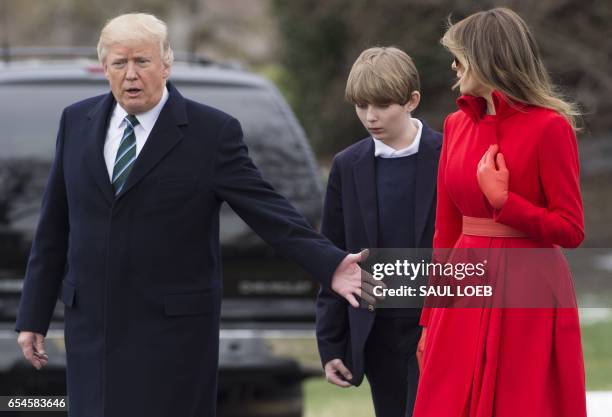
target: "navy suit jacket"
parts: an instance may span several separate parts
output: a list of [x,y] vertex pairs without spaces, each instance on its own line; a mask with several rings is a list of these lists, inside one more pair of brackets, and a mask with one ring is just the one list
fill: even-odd
[[285,256],[297,262],[328,288],[335,269],[346,254],[314,231],[297,211],[264,180],[248,155],[239,122],[223,112],[184,98],[168,83],[169,97],[120,194],[115,198],[102,153],[108,124],[115,101],[111,94],[91,98],[67,107],[62,114],[54,160],[43,200],[40,219],[27,268],[16,328],[46,334],[58,294],[65,307],[65,334],[70,417],[177,416],[211,416],[215,414],[220,312],[222,289],[219,238],[219,210],[224,200],[266,241]]
[[[322,218],[322,233],[339,247],[351,252],[357,252],[365,248],[378,248],[378,220],[374,147],[372,138],[368,137],[350,146],[335,157],[330,171]],[[317,298],[317,341],[323,367],[328,361],[337,358],[342,359],[352,372],[352,385],[360,385],[364,375],[363,356],[364,347],[375,317],[375,313],[363,308],[354,308],[343,299],[322,287]],[[435,202],[437,169],[443,136],[423,123],[423,129],[417,159],[417,173],[415,193],[415,240],[417,247],[431,248],[433,239],[435,216]]]

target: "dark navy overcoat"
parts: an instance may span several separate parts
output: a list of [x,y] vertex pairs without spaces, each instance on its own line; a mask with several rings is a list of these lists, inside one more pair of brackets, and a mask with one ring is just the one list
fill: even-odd
[[16,328],[46,334],[57,297],[65,304],[65,335],[67,358],[67,382],[71,417],[203,417],[215,414],[217,377],[220,307],[222,289],[219,237],[219,209],[225,200],[254,230],[283,255],[296,261],[328,288],[333,272],[346,254],[316,233],[288,202],[265,182],[249,157],[238,120],[218,110],[186,99],[168,82],[169,97],[119,196],[114,197],[103,155],[107,126],[115,101],[111,93],[71,105],[62,113],[55,155],[26,274]]

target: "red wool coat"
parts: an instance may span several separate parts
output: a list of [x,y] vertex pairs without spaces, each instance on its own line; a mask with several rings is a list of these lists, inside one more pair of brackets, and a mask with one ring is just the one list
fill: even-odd
[[[583,240],[583,210],[579,184],[579,167],[576,138],[570,124],[558,113],[549,109],[510,103],[501,93],[493,92],[496,115],[487,115],[485,99],[472,96],[462,96],[457,101],[460,110],[447,117],[444,128],[444,138],[438,174],[437,215],[434,248],[534,248],[577,247]],[[427,328],[426,345],[414,413],[415,417],[586,417],[584,366],[577,308],[504,309],[498,308],[424,308],[420,323]],[[476,176],[478,162],[491,144],[498,144],[510,171],[509,198],[501,210],[493,210],[480,190]],[[462,235],[462,216],[489,218],[525,233],[528,238],[507,238]],[[564,285],[573,291],[568,273]]]

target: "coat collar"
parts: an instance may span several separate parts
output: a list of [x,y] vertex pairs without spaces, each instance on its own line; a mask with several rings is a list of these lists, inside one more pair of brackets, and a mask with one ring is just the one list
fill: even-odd
[[462,111],[475,122],[477,122],[486,117],[490,117],[499,120],[504,119],[519,112],[524,112],[529,106],[526,104],[512,99],[500,92],[496,90],[492,92],[492,97],[496,113],[494,116],[489,116],[485,113],[487,107],[485,98],[471,95],[461,95],[456,101],[459,108]]
[[95,182],[110,204],[116,199],[120,198],[130,190],[135,185],[182,139],[182,131],[179,127],[188,123],[185,100],[172,84],[168,81],[167,85],[169,96],[145,144],[138,157],[123,189],[119,195],[115,197],[105,164],[103,153],[103,149],[110,116],[116,102],[111,92],[101,99],[87,115],[90,123],[88,148],[86,152],[87,164],[93,175]]

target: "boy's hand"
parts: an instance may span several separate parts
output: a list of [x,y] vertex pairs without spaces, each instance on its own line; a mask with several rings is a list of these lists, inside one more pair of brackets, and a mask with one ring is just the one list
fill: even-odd
[[418,363],[419,371],[422,371],[423,360],[424,356],[426,340],[427,328],[423,326],[420,339],[417,345],[416,354],[417,361]]
[[352,380],[352,375],[350,371],[346,367],[341,359],[333,359],[326,363],[324,367],[326,379],[329,383],[345,388],[350,387],[351,383],[347,381]]

